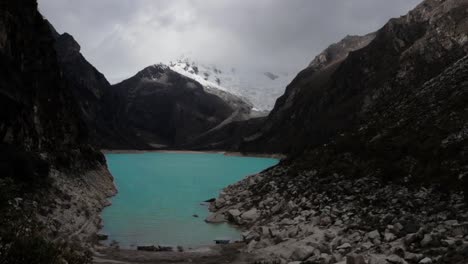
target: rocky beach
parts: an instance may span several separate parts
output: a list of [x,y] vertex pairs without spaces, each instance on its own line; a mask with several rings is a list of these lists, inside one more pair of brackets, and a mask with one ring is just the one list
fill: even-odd
[[310,170],[292,173],[290,166],[278,166],[262,173],[253,175],[238,183],[225,188],[222,193],[211,205],[213,216],[209,217],[221,221],[228,221],[245,229],[242,237],[247,245],[244,251],[254,255],[257,263],[318,263],[322,264],[339,263],[353,264],[454,263],[464,263],[468,257],[468,208],[461,193],[441,193],[436,189],[429,187],[409,187],[393,184],[382,184],[378,179],[367,177],[354,180],[336,173],[326,177],[320,176],[316,170]]

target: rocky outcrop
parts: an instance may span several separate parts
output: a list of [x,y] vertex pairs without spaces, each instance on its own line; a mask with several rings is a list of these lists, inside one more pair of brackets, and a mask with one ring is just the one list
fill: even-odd
[[236,111],[228,103],[217,96],[206,92],[199,83],[176,72],[164,65],[153,65],[141,71],[131,78],[113,86],[125,99],[125,109],[122,116],[130,127],[134,128],[138,136],[154,147],[165,148],[175,147],[189,141],[193,138],[216,127],[232,115]]
[[363,48],[370,44],[370,43],[375,37],[375,33],[371,33],[364,36],[347,36],[342,40],[337,43],[331,45],[325,50],[317,56],[314,59],[308,66],[314,71],[318,71],[330,66],[335,63],[338,63],[343,60],[352,52]]

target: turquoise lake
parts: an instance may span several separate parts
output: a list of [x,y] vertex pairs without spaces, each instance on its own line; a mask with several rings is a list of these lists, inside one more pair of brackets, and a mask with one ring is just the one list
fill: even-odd
[[208,224],[203,221],[209,214],[207,205],[202,204],[205,200],[216,197],[223,188],[240,180],[247,176],[261,171],[278,163],[278,159],[264,158],[228,156],[214,153],[154,153],[122,154],[107,154],[106,157],[110,171],[114,177],[119,193],[112,200],[112,205],[103,211],[103,217],[104,225],[103,232],[110,236],[108,241],[117,241],[121,247],[130,248],[140,245],[149,245],[156,244],[191,246],[208,245],[213,244],[213,239],[222,238],[240,239],[240,231],[227,224]]

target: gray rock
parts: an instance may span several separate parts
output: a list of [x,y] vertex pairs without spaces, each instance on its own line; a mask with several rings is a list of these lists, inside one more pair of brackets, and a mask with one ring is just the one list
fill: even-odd
[[431,264],[432,263],[432,259],[431,259],[427,257],[426,257],[420,261],[419,260],[419,264]]
[[448,220],[443,223],[448,226],[453,226],[458,224],[458,221],[456,220]]
[[222,198],[217,198],[219,199],[216,199],[214,203],[216,208],[220,208],[224,206],[226,202],[226,200]]
[[368,250],[374,246],[375,245],[369,242],[365,242],[361,244],[361,248]]
[[395,240],[397,237],[392,233],[385,233],[384,235],[384,239],[386,242],[390,242]]
[[313,255],[315,248],[311,246],[304,245],[302,246],[298,246],[293,252],[291,256],[291,258],[292,260],[301,261],[305,260],[311,256]]
[[350,249],[352,247],[350,243],[345,243],[337,247],[338,251],[340,249]]
[[327,226],[331,224],[332,222],[331,218],[328,216],[324,216],[320,218],[320,225],[323,226]]
[[403,259],[396,255],[391,255],[386,257],[387,262],[393,264],[404,264],[407,262],[403,260]]
[[420,242],[421,247],[426,247],[430,246],[433,241],[432,235],[430,234],[425,234],[423,238]]
[[247,248],[247,252],[252,252],[254,250],[257,243],[255,240],[251,240],[248,244]]
[[425,257],[421,254],[418,254],[410,252],[405,252],[404,259],[412,262],[417,262],[424,258]]
[[416,242],[420,240],[420,236],[418,234],[414,233],[410,234],[409,234],[405,236],[404,241],[405,245],[409,245]]
[[374,231],[369,232],[367,235],[369,239],[373,240],[380,239],[380,234],[378,230],[374,230]]
[[260,227],[260,229],[262,236],[270,236],[270,229],[268,227],[264,226]]
[[255,208],[253,208],[247,211],[242,214],[241,213],[241,218],[247,221],[254,221],[260,216],[258,210]]
[[366,262],[363,256],[361,255],[357,255],[351,254],[346,256],[346,264],[366,264]]
[[227,213],[228,215],[229,216],[233,218],[237,217],[241,215],[241,212],[237,209],[232,209],[227,211],[229,212]]
[[322,253],[318,259],[318,263],[323,264],[328,264],[332,263],[333,257],[331,255],[324,253]]
[[389,262],[382,256],[378,256],[372,255],[369,257],[368,264],[389,264]]

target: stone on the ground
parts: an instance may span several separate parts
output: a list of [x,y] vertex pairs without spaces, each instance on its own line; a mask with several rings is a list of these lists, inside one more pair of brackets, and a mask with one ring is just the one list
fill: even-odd
[[372,231],[367,234],[369,239],[373,240],[380,239],[380,234],[378,230],[373,230],[375,231]]
[[248,221],[255,221],[259,216],[258,210],[255,208],[253,208],[245,212],[241,215],[241,218]]
[[431,234],[425,234],[423,238],[420,243],[422,247],[428,247],[433,241]]
[[291,256],[291,259],[297,261],[302,261],[307,259],[308,258],[312,255],[313,255],[315,248],[311,246],[304,245],[302,246],[298,246],[293,252]]
[[432,259],[431,259],[427,257],[426,257],[420,261],[419,260],[419,264],[431,264],[432,263]]
[[351,254],[346,256],[346,264],[366,264],[366,262],[363,256],[361,255],[357,255]]
[[239,216],[240,214],[241,216],[241,212],[237,209],[230,209],[232,210],[228,210],[228,216],[230,216],[234,218]]
[[350,243],[345,243],[337,247],[338,251],[340,249],[350,249],[352,247]]

